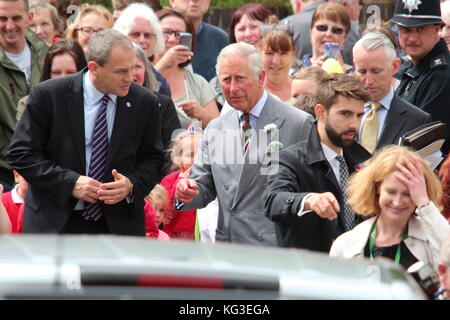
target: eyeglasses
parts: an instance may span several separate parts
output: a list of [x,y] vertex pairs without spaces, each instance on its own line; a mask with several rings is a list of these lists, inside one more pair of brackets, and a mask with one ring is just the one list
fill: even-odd
[[77,29],[75,29],[80,31],[87,36],[90,36],[98,32],[104,30],[102,29],[94,29],[90,27],[82,27]]
[[142,37],[140,36],[142,35],[147,40],[154,39],[156,38],[156,34],[152,33],[136,32],[132,32],[134,33],[130,33],[129,36],[135,39]]
[[[344,33],[344,29],[343,28],[335,27],[331,27],[331,31],[333,34],[340,35]],[[327,25],[316,25],[315,28],[317,31],[322,32],[327,32],[329,28]]]
[[163,30],[163,36],[166,38],[171,38],[169,37],[173,34],[175,37],[175,38],[179,40],[180,38],[181,32],[183,31],[178,31],[167,29],[165,30]]

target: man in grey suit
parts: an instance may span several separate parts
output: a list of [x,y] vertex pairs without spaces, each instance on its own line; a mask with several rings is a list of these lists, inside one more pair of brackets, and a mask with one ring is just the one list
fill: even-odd
[[[301,58],[305,55],[311,55],[312,51],[311,36],[310,36],[312,16],[313,16],[314,12],[319,5],[328,2],[321,0],[298,0],[299,4],[297,7],[300,13],[289,16],[281,21],[285,23],[289,26],[293,33],[293,36],[298,53],[298,58]],[[358,22],[351,20],[351,28],[344,43],[344,48],[342,51],[342,56],[345,63],[351,65],[352,63],[352,54],[351,49],[356,41],[359,39],[360,33]]]
[[189,210],[204,207],[217,196],[219,203],[219,214],[215,240],[260,245],[276,245],[275,227],[273,223],[264,216],[262,193],[267,184],[267,176],[277,172],[277,167],[268,165],[278,154],[279,150],[300,140],[308,134],[313,122],[312,117],[306,113],[280,101],[269,95],[263,88],[265,74],[258,51],[251,45],[242,42],[228,45],[221,51],[216,68],[225,98],[233,110],[210,122],[204,134],[201,148],[196,155],[189,179],[182,180],[178,183],[175,197],[183,204],[175,205],[177,209]]
[[[432,121],[431,116],[427,113],[402,99],[394,92],[393,83],[393,77],[397,72],[400,66],[400,59],[397,58],[395,49],[389,38],[382,33],[378,32],[370,32],[361,38],[355,45],[353,51],[356,74],[370,92],[373,103],[365,106],[365,114],[359,136],[359,141],[368,151],[372,152],[389,144],[398,144],[400,137],[406,133],[424,124]],[[375,122],[376,131],[374,128]]]

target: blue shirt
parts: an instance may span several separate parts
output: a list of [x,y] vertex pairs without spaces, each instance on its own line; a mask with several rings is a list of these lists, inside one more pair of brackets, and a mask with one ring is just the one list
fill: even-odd
[[[268,96],[268,94],[266,90],[264,90],[263,94],[259,100],[255,105],[249,112],[249,116],[250,126],[253,128],[255,128],[258,119],[266,101]],[[239,117],[241,126],[243,122],[242,117],[244,113],[244,112],[237,110]]]

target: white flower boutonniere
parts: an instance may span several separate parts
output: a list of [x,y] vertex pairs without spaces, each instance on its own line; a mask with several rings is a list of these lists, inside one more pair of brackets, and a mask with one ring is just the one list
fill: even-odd
[[270,155],[271,154],[278,152],[284,148],[284,144],[279,141],[274,141],[270,142],[266,149],[266,154]]
[[264,128],[264,132],[267,133],[271,132],[276,130],[277,128],[276,124],[272,123],[265,125]]

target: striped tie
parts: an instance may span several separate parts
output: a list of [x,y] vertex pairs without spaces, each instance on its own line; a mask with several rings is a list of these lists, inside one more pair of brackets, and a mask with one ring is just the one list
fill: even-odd
[[[96,119],[93,132],[91,159],[89,169],[88,176],[98,181],[103,182],[103,177],[105,173],[108,148],[108,131],[106,115],[108,101],[109,97],[105,94],[101,101],[101,106]],[[87,220],[92,220],[97,221],[103,213],[103,202],[98,201],[96,204],[87,203],[86,209],[82,216]]]
[[250,142],[250,131],[251,127],[250,122],[249,113],[243,113],[242,117],[242,121],[243,121],[241,126],[242,130],[243,138],[243,150],[244,154],[247,150]]

